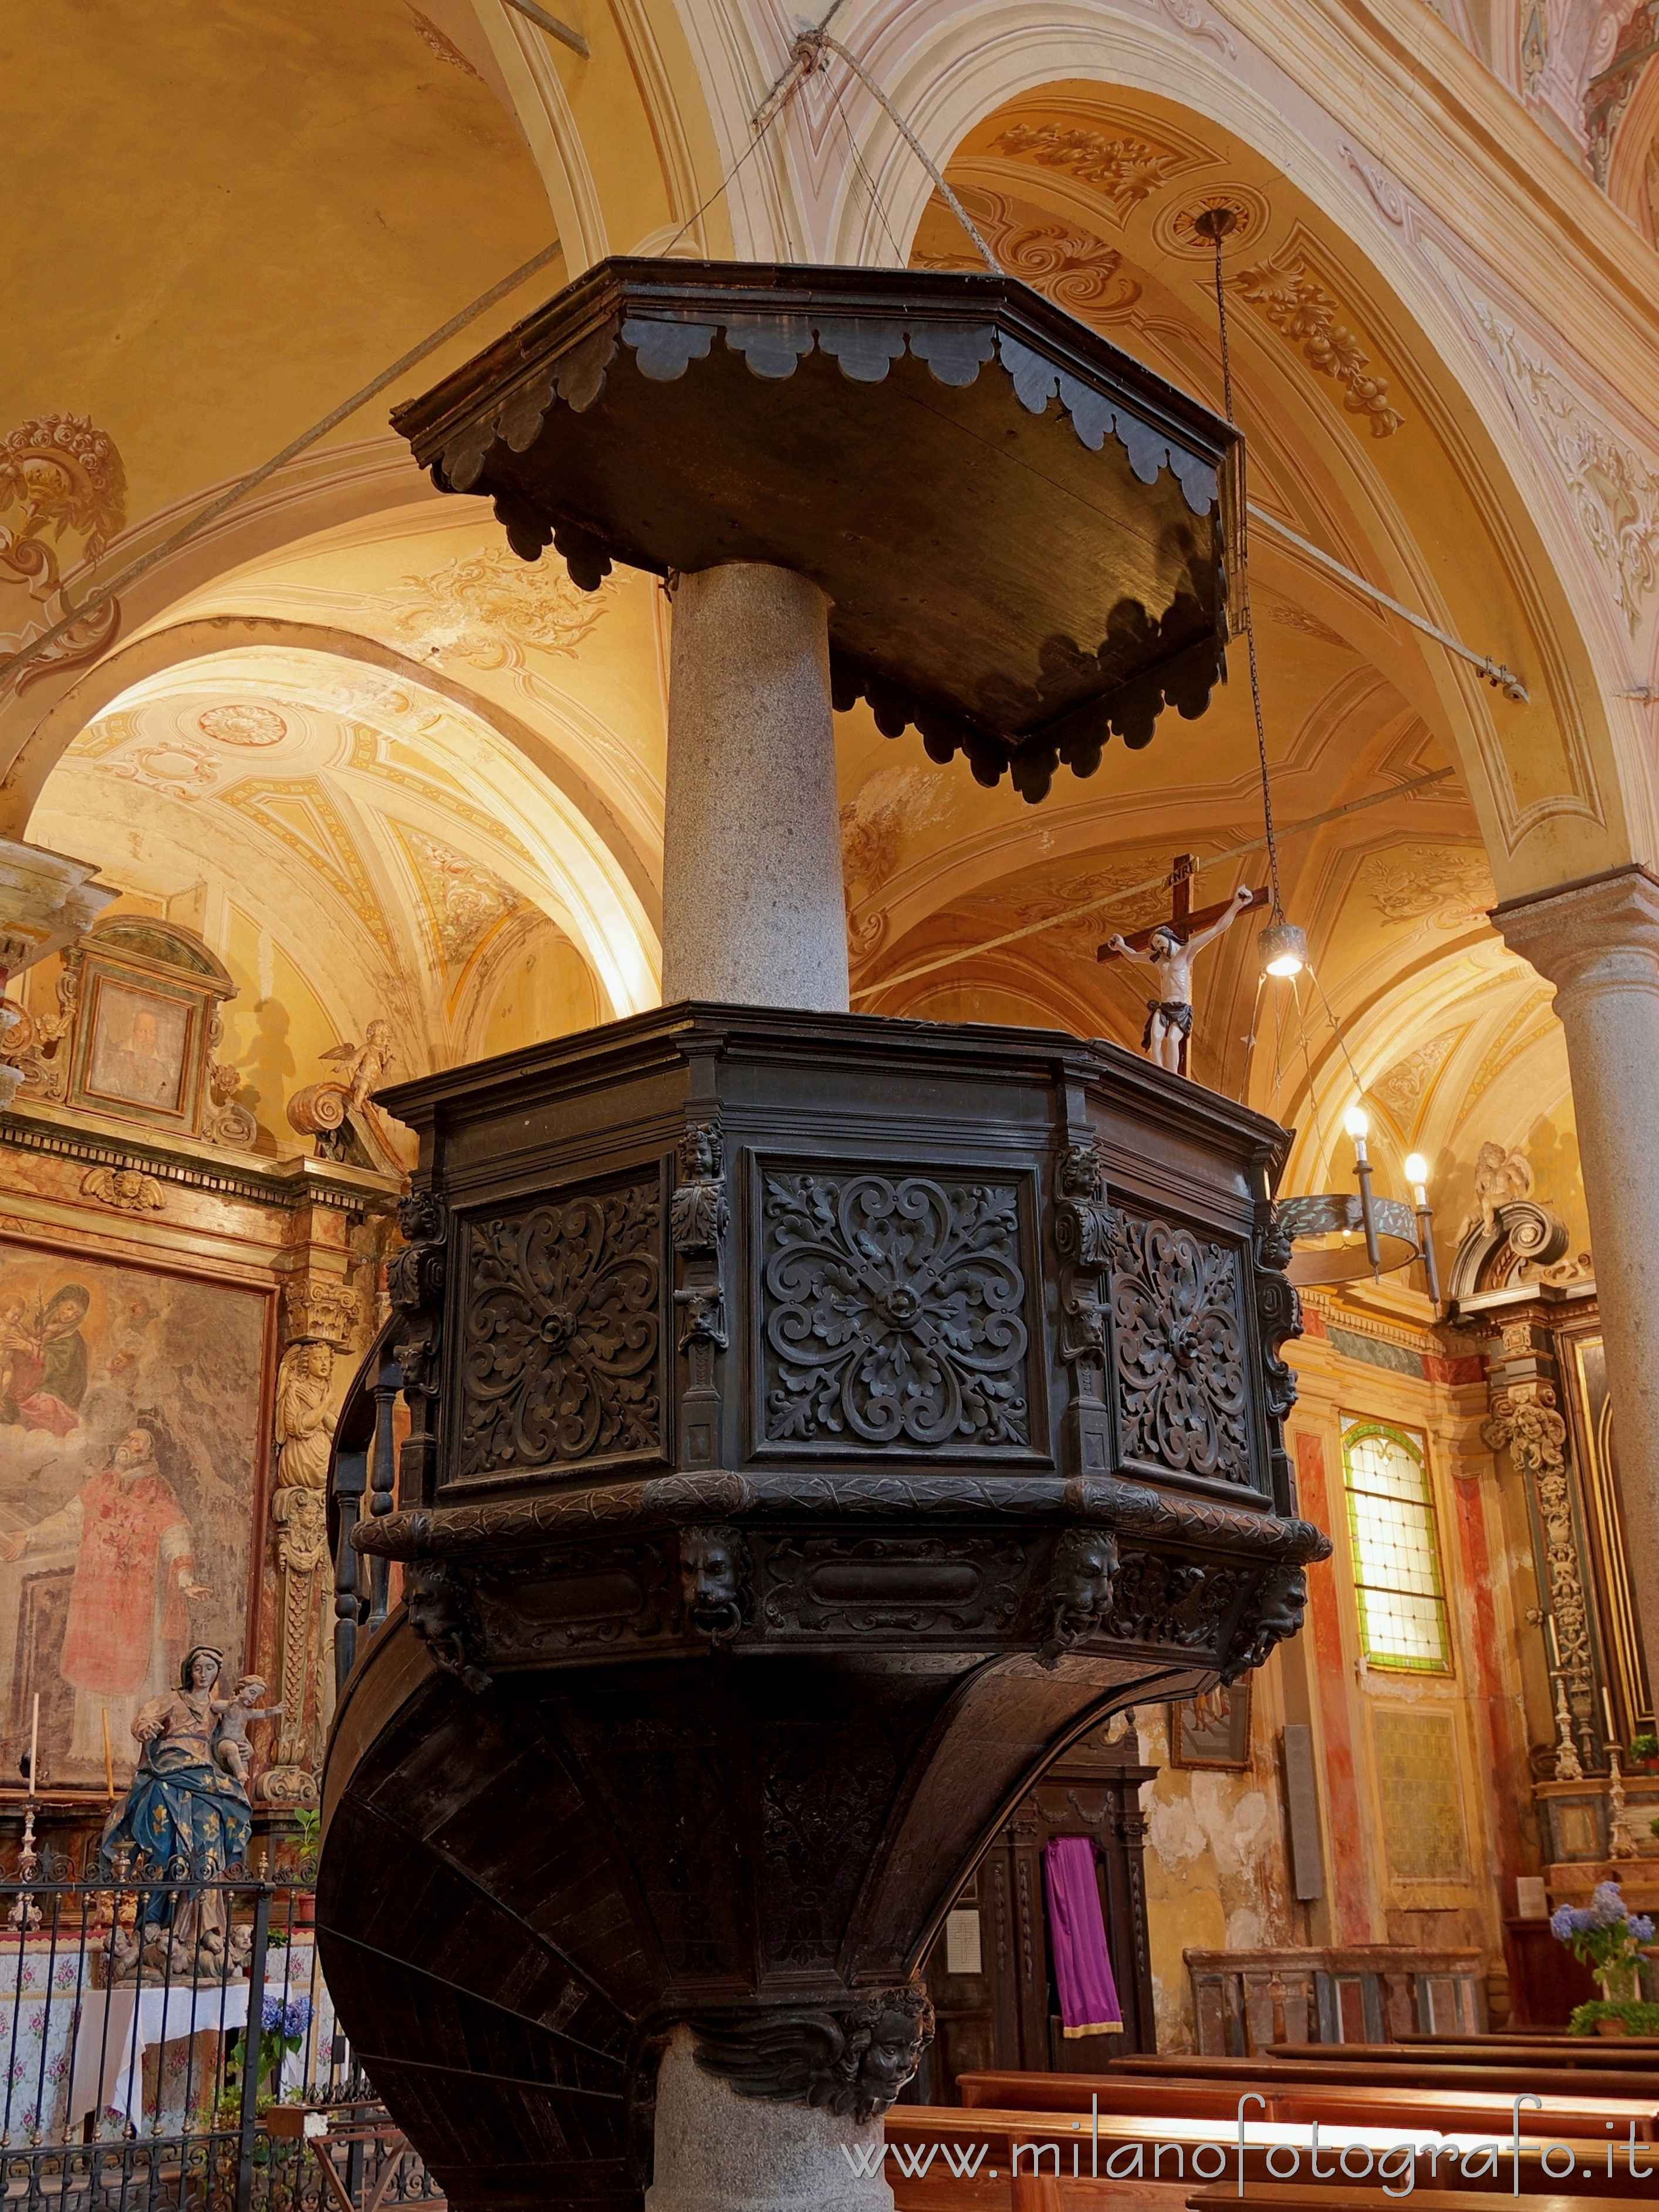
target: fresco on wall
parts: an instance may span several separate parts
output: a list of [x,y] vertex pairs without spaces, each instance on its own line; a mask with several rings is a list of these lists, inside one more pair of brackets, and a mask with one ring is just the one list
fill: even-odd
[[233,1670],[243,1662],[258,1449],[266,1300],[254,1291],[76,1255],[55,1255],[0,1241],[0,1770],[11,1780],[27,1739],[33,1694],[40,1693],[40,1766],[53,1784],[104,1789],[106,1729],[118,1788],[134,1760],[131,1721],[143,1702],[175,1681],[185,1650],[203,1642],[224,1650]]

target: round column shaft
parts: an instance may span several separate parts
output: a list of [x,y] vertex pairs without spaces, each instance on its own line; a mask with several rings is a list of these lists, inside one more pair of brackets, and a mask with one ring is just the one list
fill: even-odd
[[1577,885],[1500,905],[1492,916],[1508,944],[1556,985],[1555,1009],[1565,1030],[1614,1424],[1627,1563],[1650,1682],[1659,1686],[1659,1112],[1656,1111],[1656,1072],[1659,1070],[1659,881],[1634,866]]
[[675,594],[669,714],[664,893],[664,1002],[693,999],[826,1012],[848,1008],[848,975],[832,716],[828,687],[828,599],[803,575],[767,564],[740,562],[682,576]]
[[861,2123],[803,2104],[774,2102],[739,2096],[728,2084],[696,2066],[690,2030],[678,2027],[660,2063],[655,2109],[653,2182],[645,2197],[646,2212],[892,2212],[894,2196],[883,2174],[884,2128],[880,2118]]

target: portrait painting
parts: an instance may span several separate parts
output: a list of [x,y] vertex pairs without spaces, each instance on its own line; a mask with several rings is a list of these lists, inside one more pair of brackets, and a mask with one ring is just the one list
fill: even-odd
[[181,1110],[191,1003],[103,976],[99,978],[93,1017],[94,1025],[85,1088],[90,1094],[148,1109],[174,1112]]
[[1230,1686],[1219,1686],[1201,1696],[1171,1705],[1170,1714],[1170,1765],[1177,1768],[1247,1771],[1250,1764],[1250,1686],[1247,1680]]
[[222,1650],[233,1670],[243,1664],[258,1480],[269,1299],[262,1292],[216,1280],[46,1250],[0,1238],[0,1771],[15,1782],[39,1693],[40,1771],[57,1787],[120,1790],[135,1761],[131,1723],[143,1702],[175,1684],[184,1653],[200,1644]]

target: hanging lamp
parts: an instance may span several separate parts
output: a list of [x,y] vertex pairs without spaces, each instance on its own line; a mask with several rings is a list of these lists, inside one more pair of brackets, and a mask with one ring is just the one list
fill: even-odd
[[[1345,1129],[1355,1146],[1356,1192],[1322,1193],[1283,1199],[1274,1207],[1274,1224],[1292,1242],[1287,1276],[1297,1286],[1345,1282],[1369,1274],[1375,1279],[1425,1258],[1437,1311],[1440,1304],[1426,1195],[1426,1164],[1414,1154],[1407,1169],[1422,1168],[1415,1181],[1417,1207],[1374,1194],[1367,1145],[1370,1121],[1358,1100],[1345,1116]],[[1241,492],[1238,506],[1238,605],[1246,642],[1262,796],[1271,896],[1268,919],[1256,938],[1261,989],[1270,981],[1291,984],[1304,970],[1312,975],[1306,932],[1289,920],[1283,908],[1249,582],[1247,502]],[[1223,264],[1223,242],[1237,228],[1238,216],[1225,202],[1203,207],[1192,220],[1192,231],[1212,244],[1225,413],[1230,423],[1236,422]],[[1346,1058],[1335,1014],[1325,1000],[1327,1012]]]

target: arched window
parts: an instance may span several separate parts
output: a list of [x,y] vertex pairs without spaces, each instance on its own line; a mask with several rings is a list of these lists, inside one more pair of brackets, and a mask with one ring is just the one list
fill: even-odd
[[1449,1673],[1451,1663],[1444,1588],[1424,1437],[1420,1433],[1362,1417],[1342,1417],[1343,1468],[1362,1649],[1368,1666],[1419,1672]]

